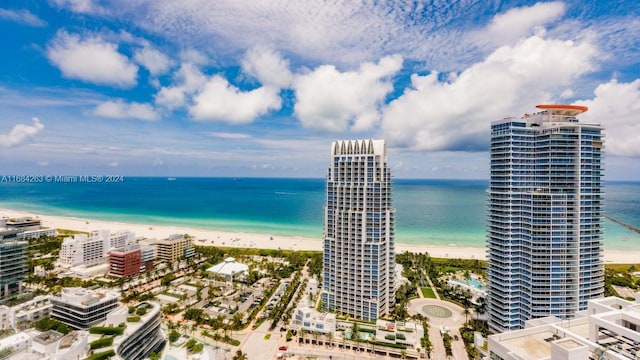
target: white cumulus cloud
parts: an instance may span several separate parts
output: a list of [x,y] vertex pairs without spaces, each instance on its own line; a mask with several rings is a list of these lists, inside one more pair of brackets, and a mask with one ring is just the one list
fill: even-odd
[[490,122],[508,115],[520,115],[541,102],[549,101],[554,93],[559,93],[577,78],[593,69],[597,50],[588,42],[575,43],[570,41],[549,40],[533,36],[512,46],[504,46],[497,49],[482,62],[475,64],[449,81],[441,81],[437,71],[425,76],[412,75],[412,84],[399,98],[391,102],[384,110],[382,132],[391,144],[422,150],[471,150],[486,149]]
[[158,120],[159,116],[158,115],[150,104],[140,103],[134,102],[128,103],[121,99],[113,101],[107,101],[100,104],[94,109],[94,114],[98,116],[111,118],[122,119]]
[[180,108],[187,108],[190,115],[196,120],[203,120],[224,121],[236,124],[245,124],[250,122],[272,110],[280,109],[282,101],[279,94],[281,88],[288,86],[291,82],[292,75],[289,69],[289,63],[277,52],[267,47],[258,47],[247,51],[242,65],[245,72],[259,81],[263,86],[250,90],[244,90],[231,84],[220,74],[208,76],[203,73],[200,67],[206,59],[199,51],[182,51],[181,56],[183,63],[179,70],[174,73],[172,85],[161,88],[155,96],[155,103],[169,110]]
[[586,106],[590,109],[579,117],[582,121],[602,124],[605,128],[605,147],[607,154],[626,156],[640,156],[640,122],[638,117],[640,113],[640,78],[634,81],[626,83],[613,80],[599,85],[594,91],[595,98],[574,102],[577,104]]
[[148,70],[151,75],[155,76],[160,75],[165,73],[169,70],[171,66],[171,62],[169,58],[159,51],[151,47],[145,47],[135,52],[134,58],[137,63],[143,66]]
[[207,77],[200,71],[198,67],[191,63],[184,63],[174,75],[174,81],[176,85],[161,88],[155,97],[155,103],[166,108],[171,109],[182,107],[187,105],[189,98],[199,90],[203,88],[207,81]]
[[474,38],[481,41],[500,45],[509,44],[523,37],[531,35],[532,31],[537,32],[543,31],[540,26],[547,24],[558,19],[565,13],[566,7],[563,2],[540,2],[530,6],[525,6],[511,9],[503,13],[495,15],[486,28],[477,33],[473,34]]
[[193,98],[194,104],[188,110],[195,120],[213,120],[224,121],[236,124],[243,124],[251,122],[257,117],[266,113],[271,110],[276,110],[280,108],[281,102],[278,89],[265,86],[248,91],[243,91],[232,85],[225,79],[218,75],[214,75],[207,82],[202,90]]
[[261,46],[257,46],[247,51],[242,62],[242,69],[248,74],[256,78],[261,84],[281,88],[289,87],[293,77],[289,67],[289,61],[283,58],[281,54],[269,48]]
[[293,83],[296,99],[296,103],[294,107],[295,114],[304,126],[331,132],[339,132],[351,129],[357,131],[369,130],[380,121],[380,113],[379,108],[383,102],[386,95],[394,89],[390,78],[400,70],[403,62],[401,56],[388,56],[381,59],[377,64],[371,63],[363,63],[357,71],[341,72],[332,65],[323,65],[306,74],[296,76]]
[[34,117],[31,125],[19,124],[15,125],[12,129],[9,134],[4,134],[0,133],[0,147],[11,147],[17,145],[34,136],[40,132],[44,127],[44,126],[39,119]]
[[56,36],[49,44],[47,50],[47,56],[50,61],[61,70],[64,76],[68,78],[77,79],[98,84],[109,85],[121,87],[130,87],[136,84],[136,80],[138,67],[129,61],[127,57],[118,52],[117,45],[106,41],[96,36],[89,36],[82,38],[76,34],[70,34],[63,30],[58,32]]

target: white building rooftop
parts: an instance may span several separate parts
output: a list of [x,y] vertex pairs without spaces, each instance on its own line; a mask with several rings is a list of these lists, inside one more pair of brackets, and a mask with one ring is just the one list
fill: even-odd
[[559,360],[596,358],[604,354],[608,360],[637,359],[640,354],[640,294],[634,302],[612,297],[590,300],[588,310],[578,313],[575,318],[568,320],[555,319],[551,317],[528,321],[525,329],[502,333],[489,336],[489,351],[492,358],[508,360]]
[[120,297],[119,293],[114,290],[107,290],[93,291],[88,289],[76,287],[77,288],[66,288],[62,289],[60,297],[53,297],[57,300],[80,307],[87,307],[112,299],[119,299]]
[[227,257],[223,262],[210,267],[207,271],[229,278],[241,274],[246,274],[249,268],[247,265],[240,263],[236,262],[235,258],[231,257]]
[[15,334],[0,340],[0,349],[10,348],[14,349],[21,344],[27,342],[31,339],[30,335],[24,332],[20,332],[20,333]]

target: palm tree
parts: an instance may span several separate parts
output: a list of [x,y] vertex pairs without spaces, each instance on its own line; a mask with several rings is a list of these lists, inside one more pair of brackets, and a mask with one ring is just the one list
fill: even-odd
[[232,359],[235,360],[248,360],[248,359],[247,355],[240,350],[237,350],[237,351],[233,357]]
[[475,311],[478,313],[485,313],[486,307],[486,301],[485,297],[479,297],[477,300],[477,304],[475,307]]
[[356,322],[354,322],[352,329],[351,340],[356,342],[356,346],[360,347],[359,346],[360,338],[358,335],[359,330],[358,326]]
[[325,335],[329,343],[329,346],[332,347],[333,347],[332,341],[333,339],[333,333],[334,332],[330,331]]
[[305,334],[306,336],[307,330],[303,328],[301,330],[300,328],[299,334],[300,332],[300,337],[303,343],[306,343]]
[[219,341],[221,340],[221,336],[219,332],[217,330],[213,335],[212,337],[213,339],[216,343],[216,348],[220,347],[219,346]]
[[217,330],[223,327],[224,323],[224,317],[221,315],[219,315],[217,316],[211,320],[211,326],[215,329]]
[[48,273],[55,268],[55,267],[52,261],[48,261],[43,264],[43,268],[45,271],[45,277],[47,277]]
[[369,341],[371,345],[371,353],[374,354],[375,354],[375,343],[376,339],[374,334],[369,340]]
[[317,331],[313,331],[313,333],[315,341],[315,345],[320,345],[318,344],[319,332]]
[[468,321],[468,315],[472,314],[471,313],[471,311],[469,307],[465,306],[464,310],[463,311],[464,315],[465,313],[465,325]]

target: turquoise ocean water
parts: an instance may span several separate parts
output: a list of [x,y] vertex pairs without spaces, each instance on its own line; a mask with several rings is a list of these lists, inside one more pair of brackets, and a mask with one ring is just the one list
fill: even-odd
[[[178,178],[172,181],[165,178],[142,178],[130,177],[119,183],[0,183],[0,207],[45,214],[123,222],[179,226],[261,233],[284,236],[300,236],[321,239],[325,190],[325,179],[195,178]],[[415,180],[395,179],[393,197],[396,210],[396,242],[401,243],[483,247],[486,239],[485,217],[487,180]],[[605,214],[640,228],[640,182],[607,182]],[[622,250],[640,248],[640,235],[605,219],[605,248]]]

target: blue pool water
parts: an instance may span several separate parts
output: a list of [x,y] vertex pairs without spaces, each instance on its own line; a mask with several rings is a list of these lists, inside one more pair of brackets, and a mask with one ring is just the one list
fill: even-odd
[[483,291],[485,290],[485,288],[484,284],[475,278],[471,277],[467,280],[452,280],[453,282],[458,283],[464,285],[470,286],[476,289]]
[[[373,334],[366,332],[358,332],[358,336],[360,339],[361,340],[369,340],[373,335]],[[347,331],[346,333],[345,331],[345,336],[347,339],[351,339],[352,337],[352,333]]]

